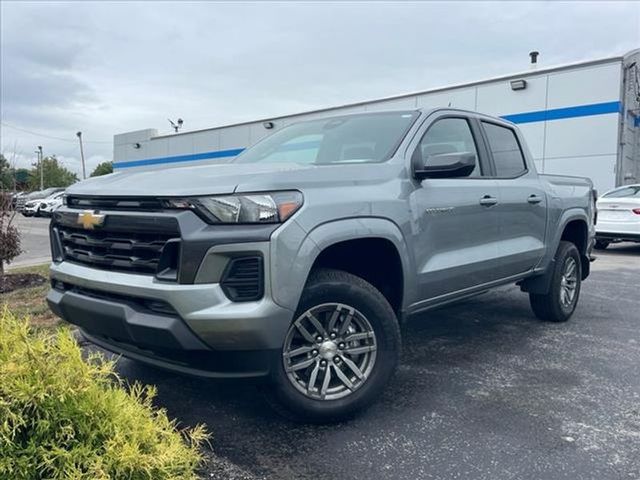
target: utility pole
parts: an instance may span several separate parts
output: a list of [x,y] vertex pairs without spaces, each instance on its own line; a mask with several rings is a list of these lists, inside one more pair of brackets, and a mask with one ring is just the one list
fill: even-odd
[[80,150],[82,166],[82,170],[83,180],[86,179],[86,174],[85,161],[83,149],[82,136],[82,132],[79,130],[76,134],[79,139]]
[[43,148],[42,146],[38,146],[38,152],[37,150],[39,160],[40,172],[40,191],[44,190],[44,185],[43,164]]

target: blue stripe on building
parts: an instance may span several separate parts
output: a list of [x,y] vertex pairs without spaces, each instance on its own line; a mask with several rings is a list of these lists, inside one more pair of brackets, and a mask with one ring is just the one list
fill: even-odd
[[[616,113],[621,113],[622,103],[619,101],[601,103],[546,110],[521,113],[501,116],[505,120],[518,124],[574,118]],[[237,156],[246,149],[238,147],[237,149],[221,150],[194,154],[126,161],[114,163],[114,169],[163,164],[188,162],[199,160],[225,158],[231,158]]]
[[161,157],[137,160],[120,162],[114,163],[114,168],[126,168],[151,165],[171,163],[177,163],[208,159],[223,158],[234,157],[244,151],[244,148],[240,148],[236,149],[224,150],[207,152],[195,154],[184,155],[168,157]]
[[512,122],[518,124],[564,119],[615,113],[619,113],[621,109],[621,101],[608,102],[547,110],[522,113],[502,116],[501,118]]

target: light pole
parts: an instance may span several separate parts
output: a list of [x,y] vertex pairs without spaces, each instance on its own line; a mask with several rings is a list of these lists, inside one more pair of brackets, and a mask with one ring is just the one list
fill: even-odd
[[80,151],[81,156],[82,168],[83,179],[87,179],[86,178],[85,159],[84,156],[82,138],[82,132],[78,131],[76,134],[79,139]]
[[43,148],[42,146],[38,146],[38,152],[37,150],[38,155],[40,170],[40,191],[44,190],[44,185],[43,164]]

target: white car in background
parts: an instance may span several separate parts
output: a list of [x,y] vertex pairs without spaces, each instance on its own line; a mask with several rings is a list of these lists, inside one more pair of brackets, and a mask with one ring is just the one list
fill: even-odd
[[596,243],[595,248],[604,249],[611,243],[623,241],[640,242],[640,183],[617,188],[607,192],[598,199],[597,204]]
[[41,216],[51,217],[53,212],[63,204],[63,198],[66,191],[62,191],[52,195],[41,202],[39,212]]
[[[65,188],[56,187],[52,187],[40,191],[36,191],[16,197],[15,209],[26,216],[34,216],[38,210],[38,207],[43,200],[57,193],[65,190]],[[28,203],[29,205],[29,209],[25,211]]]
[[24,216],[51,216],[56,209],[62,205],[63,201],[64,191],[59,191],[45,198],[27,201],[25,204],[22,212]]

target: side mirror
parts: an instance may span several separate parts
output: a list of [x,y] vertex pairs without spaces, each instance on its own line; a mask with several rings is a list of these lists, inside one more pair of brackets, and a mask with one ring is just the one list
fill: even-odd
[[475,168],[476,164],[476,154],[469,152],[455,152],[428,156],[424,165],[417,167],[414,173],[416,178],[420,180],[427,178],[453,178],[469,176]]

